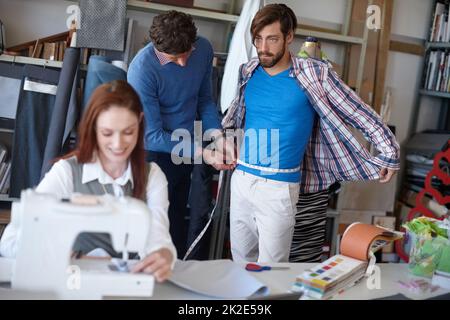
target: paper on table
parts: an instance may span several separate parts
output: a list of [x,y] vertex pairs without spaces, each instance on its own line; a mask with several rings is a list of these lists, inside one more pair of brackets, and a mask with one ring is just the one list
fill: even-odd
[[185,289],[215,298],[231,299],[244,298],[254,295],[267,295],[270,289],[250,274],[241,266],[229,260],[193,261],[195,260],[185,261],[177,260],[171,277],[169,281]]

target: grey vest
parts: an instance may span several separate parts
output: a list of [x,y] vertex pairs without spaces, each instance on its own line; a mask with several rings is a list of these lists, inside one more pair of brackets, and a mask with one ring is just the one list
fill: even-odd
[[[111,237],[108,233],[81,233],[77,238],[73,247],[73,250],[76,254],[78,258],[97,248],[103,248],[110,256],[120,258],[121,254],[115,251],[112,246]],[[103,185],[97,180],[82,184],[83,164],[79,164],[75,156],[67,159],[67,160],[70,165],[72,170],[74,189],[74,193],[88,194],[93,195],[101,195],[105,194],[105,188],[108,194],[114,194],[112,185],[110,184]],[[132,186],[129,180],[123,188],[124,194],[126,196],[132,196]],[[135,258],[137,254],[130,254],[130,258]]]

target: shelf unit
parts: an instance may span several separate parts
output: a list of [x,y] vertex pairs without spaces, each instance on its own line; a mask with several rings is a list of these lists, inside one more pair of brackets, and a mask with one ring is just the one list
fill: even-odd
[[9,197],[10,196],[4,194],[0,194],[0,201],[4,201],[15,202],[20,200],[19,198],[15,198]]
[[[320,40],[347,45],[361,45],[361,52],[359,60],[356,84],[356,91],[359,93],[362,84],[365,59],[367,50],[368,28],[365,26],[363,38],[358,37],[348,36],[349,25],[353,0],[347,0],[347,6],[345,22],[340,34],[333,32],[324,32],[311,30],[303,28],[297,28],[295,35],[301,37],[314,36]],[[228,23],[227,35],[231,30],[233,25],[237,23],[239,16],[234,14],[236,4],[235,0],[231,0],[227,13],[219,12],[201,8],[188,8],[142,1],[136,0],[128,0],[127,9],[145,12],[159,13],[171,10],[178,10],[189,14],[196,18],[203,20]],[[368,1],[372,5],[372,0]]]
[[[435,111],[439,113],[439,119],[438,128],[434,129],[445,130],[449,130],[450,114],[450,92],[430,90],[426,89],[426,78],[428,66],[427,64],[429,55],[432,50],[444,50],[450,53],[450,42],[439,42],[429,41],[434,27],[433,26],[437,3],[442,1],[434,0],[431,12],[430,27],[430,32],[428,35],[428,40],[425,44],[425,54],[422,69],[422,75],[413,109],[409,128],[408,137],[411,138],[416,133],[417,129],[418,121],[423,96],[424,97],[430,97],[441,100],[435,105],[441,109]],[[450,5],[450,0],[445,5],[448,9]],[[450,24],[450,18],[448,22]],[[449,16],[450,12],[448,12]]]
[[60,61],[55,61],[37,58],[26,57],[20,56],[13,56],[4,54],[0,54],[0,61],[15,63],[29,64],[36,65],[44,67],[47,67],[62,68],[62,62]]
[[165,12],[171,10],[175,10],[182,11],[187,14],[189,14],[193,17],[205,20],[220,21],[235,23],[238,21],[239,17],[240,16],[229,13],[224,13],[211,10],[197,8],[177,7],[179,6],[168,5],[150,2],[146,2],[137,0],[128,0],[127,5],[127,9],[145,12],[160,13]]
[[[55,68],[62,69],[62,61],[55,61],[37,58],[26,57],[20,56],[16,56],[1,54],[0,57],[0,61],[9,63],[14,64],[24,64],[40,66],[44,68]],[[12,129],[1,127],[0,130],[0,141],[6,145],[11,154],[14,130]],[[19,201],[19,199],[10,197],[8,194],[0,194],[0,202],[12,202]]]

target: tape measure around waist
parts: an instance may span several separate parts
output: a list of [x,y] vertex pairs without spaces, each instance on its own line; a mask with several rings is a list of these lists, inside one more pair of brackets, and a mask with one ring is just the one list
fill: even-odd
[[299,166],[295,168],[289,169],[283,169],[275,168],[265,167],[254,165],[249,164],[244,162],[243,161],[238,159],[237,162],[237,163],[246,167],[262,171],[277,173],[292,173],[299,172],[301,167]]

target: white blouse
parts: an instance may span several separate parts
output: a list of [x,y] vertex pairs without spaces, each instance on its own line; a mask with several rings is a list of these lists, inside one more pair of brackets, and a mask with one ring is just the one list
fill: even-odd
[[[166,248],[170,250],[174,258],[172,264],[172,268],[177,257],[176,251],[169,232],[169,228],[168,209],[169,205],[168,194],[168,183],[164,174],[157,164],[152,162],[150,165],[150,169],[146,191],[147,203],[152,216],[152,225],[151,225],[149,246],[146,250],[147,254],[155,251],[161,248]],[[74,186],[72,173],[72,169],[68,161],[63,159],[55,163],[52,168],[45,176],[36,189],[37,192],[56,194],[59,198],[69,198],[74,192]],[[123,191],[122,187],[130,180],[133,185],[133,180],[130,163],[121,177],[114,179],[105,172],[99,160],[92,163],[87,163],[83,165],[82,183],[86,183],[97,179],[102,184],[112,184],[115,196],[123,196]],[[16,226],[11,223],[5,230],[0,243],[0,254],[6,257],[15,257],[16,248],[16,240],[20,226]]]

